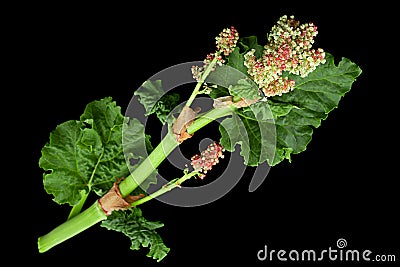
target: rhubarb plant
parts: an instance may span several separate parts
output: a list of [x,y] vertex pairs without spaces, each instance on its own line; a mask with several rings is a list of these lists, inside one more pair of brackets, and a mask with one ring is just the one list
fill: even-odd
[[[141,121],[123,114],[120,107],[109,96],[88,104],[79,119],[67,121],[57,126],[50,134],[49,140],[42,149],[39,165],[43,172],[44,190],[53,196],[55,203],[72,206],[67,221],[37,239],[39,252],[45,252],[88,228],[100,223],[101,227],[123,233],[131,240],[131,250],[148,248],[148,256],[160,262],[170,250],[156,230],[164,226],[162,222],[146,220],[139,206],[171,191],[178,190],[184,182],[190,179],[205,179],[223,157],[223,153],[234,152],[239,146],[244,165],[255,167],[265,163],[272,167],[286,160],[291,161],[291,155],[303,152],[311,140],[313,132],[333,109],[337,108],[341,99],[351,88],[353,83],[361,73],[361,69],[348,58],[335,59],[332,55],[320,48],[313,48],[317,27],[312,23],[301,23],[292,16],[282,16],[272,28],[265,39],[259,42],[256,36],[241,37],[235,27],[225,28],[216,38],[216,50],[207,55],[201,66],[196,65],[191,68],[195,85],[192,93],[186,101],[180,99],[178,94],[164,94],[162,80],[146,81],[134,93],[145,110],[145,116],[157,116],[163,124],[167,125],[167,132],[159,144],[153,147],[150,137]],[[201,129],[214,120],[220,120],[219,137],[211,137],[220,141],[210,144],[204,151],[190,158],[191,164],[184,169],[181,177],[169,177],[169,181],[159,186],[158,190],[148,193],[149,185],[161,183],[157,179],[157,168],[170,153]],[[203,112],[192,105],[199,95],[208,96],[213,102],[213,108]],[[83,208],[90,194],[96,194],[99,198],[87,208]],[[171,111],[175,109],[180,111],[174,117]],[[146,204],[143,209],[150,209],[151,205]],[[177,108],[179,100],[184,104]]]

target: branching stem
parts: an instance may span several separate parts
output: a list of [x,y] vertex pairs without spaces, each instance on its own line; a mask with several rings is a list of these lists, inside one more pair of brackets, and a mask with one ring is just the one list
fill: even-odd
[[204,81],[206,78],[214,68],[216,64],[218,56],[217,54],[213,59],[206,67],[203,74],[202,74],[193,91],[191,95],[186,103],[186,106],[190,107],[192,103],[196,97],[200,92],[201,86],[203,85]]
[[[47,234],[38,238],[38,244],[39,252],[44,252],[72,237],[78,234],[86,229],[107,218],[107,216],[97,201],[86,210],[74,216]],[[174,134],[168,133],[160,143],[144,161],[127,177],[118,185],[122,196],[127,196],[143,182],[178,145]],[[191,134],[197,131],[214,120],[230,115],[233,110],[229,107],[224,108],[213,109],[197,118],[187,130]],[[171,190],[184,181],[194,176],[197,173],[193,172],[180,177],[175,183],[170,184],[151,195],[143,198],[135,202],[134,206],[142,204],[158,196]]]
[[142,204],[147,202],[153,199],[170,191],[175,188],[180,186],[182,183],[191,178],[199,174],[198,172],[191,172],[186,174],[180,178],[175,179],[171,181],[167,184],[161,187],[160,189],[153,193],[136,201],[132,203],[132,206],[135,207]]

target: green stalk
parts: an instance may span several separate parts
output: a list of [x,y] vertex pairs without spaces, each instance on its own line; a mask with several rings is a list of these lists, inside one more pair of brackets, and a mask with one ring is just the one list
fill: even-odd
[[[160,143],[144,161],[127,177],[119,184],[119,189],[123,197],[127,196],[143,182],[179,144],[172,133],[169,132]],[[229,115],[232,110],[231,108],[223,108],[219,109],[214,109],[196,119],[192,125],[187,128],[187,133],[192,134],[212,121],[219,118]],[[201,78],[197,83],[191,95],[186,103],[186,106],[190,107],[195,98],[199,93],[204,80],[210,73],[213,69],[216,63],[218,55],[217,54],[207,66]]]
[[[107,219],[107,216],[97,201],[84,211],[78,214],[86,198],[82,201],[73,210],[70,214],[69,219],[44,236],[39,237],[38,242],[39,252],[44,252],[72,237],[101,221]],[[175,135],[170,132],[168,132],[161,142],[139,166],[127,177],[119,184],[119,189],[123,197],[127,196],[141,184],[179,144],[176,139]],[[217,119],[230,115],[233,109],[230,106],[225,108],[213,109],[197,118],[187,129],[188,134],[192,134],[205,126],[209,123]],[[171,183],[153,194],[137,201],[134,205],[140,205],[160,195],[165,193],[179,185],[179,184],[193,176],[195,174],[186,174],[175,183]]]
[[80,192],[82,197],[78,204],[74,205],[71,210],[69,214],[68,219],[69,220],[78,214],[79,214],[84,204],[85,203],[90,191],[87,192],[87,193],[83,190],[81,191]]
[[98,159],[96,164],[93,170],[90,178],[88,184],[88,190],[86,191],[84,190],[80,191],[81,197],[82,195],[81,199],[78,204],[77,204],[73,206],[68,217],[68,220],[79,214],[88,196],[91,191],[91,185],[97,168],[104,154],[104,151],[103,151]]
[[[38,242],[39,252],[44,252],[90,227],[95,224],[107,218],[105,213],[97,201],[91,206],[83,212],[80,212],[88,196],[83,191],[81,201],[73,207],[66,222],[60,225],[46,235],[39,237]],[[169,131],[160,143],[144,161],[140,163],[138,167],[127,177],[119,184],[119,189],[122,197],[126,197],[146,179],[179,144],[176,139],[176,136]],[[192,134],[214,120],[228,115],[232,112],[231,107],[214,109],[196,119],[187,129],[188,134]],[[199,93],[204,80],[213,69],[216,64],[218,53],[211,62],[206,67],[203,74],[194,89],[186,104],[189,107]],[[148,196],[139,201],[134,205],[139,205],[148,201],[174,188],[184,181],[195,175],[188,174],[177,180],[176,184],[171,184]],[[91,178],[92,181],[94,171]]]
[[127,177],[119,184],[119,189],[122,196],[125,197],[128,195],[142,183],[150,174],[154,172],[159,165],[179,144],[176,139],[175,135],[169,132],[166,135],[159,144],[150,154],[144,161],[140,163],[138,167]]
[[[99,222],[108,218],[96,200],[94,204],[84,211],[74,216],[47,234],[38,238],[38,244],[39,252],[44,252],[59,244]],[[118,185],[122,196],[125,197],[147,178],[172,151],[179,145],[174,134],[168,133],[160,143],[144,161],[126,178]],[[191,126],[187,128],[188,133],[192,134],[214,120],[231,114],[232,110],[229,106],[226,108],[214,109],[196,119]],[[149,195],[135,205],[141,204],[157,196],[158,195]],[[165,193],[175,187],[175,185],[169,185],[166,189],[162,189],[157,194]],[[181,178],[181,182],[191,177],[191,175],[186,175]]]
[[68,239],[85,230],[95,224],[107,218],[105,213],[98,202],[97,200],[94,204],[81,213],[68,220],[54,229],[52,231],[38,239],[38,248],[41,253],[45,252],[60,243]]
[[217,60],[218,54],[217,54],[210,63],[209,63],[201,76],[201,78],[197,83],[191,95],[185,105],[189,107],[191,107],[190,106],[199,92],[201,87],[204,82],[205,79],[213,69],[215,65]]
[[215,121],[215,120],[232,114],[234,107],[225,107],[227,108],[223,108],[213,109],[204,114],[203,114],[194,121],[186,130],[189,134],[194,134],[194,133],[213,121]]
[[160,189],[155,192],[132,203],[132,206],[135,207],[142,204],[147,202],[157,197],[170,191],[175,188],[180,186],[183,182],[193,177],[194,176],[200,174],[197,172],[190,172],[181,177],[182,178],[175,179],[171,181]]
[[[142,183],[161,163],[179,144],[176,140],[175,135],[169,132],[162,140],[160,143],[144,161],[127,177],[119,184],[119,189],[123,197],[126,197],[128,195]],[[229,106],[226,108],[212,109],[195,120],[192,125],[187,128],[187,133],[192,134],[214,120],[231,114],[232,110]]]

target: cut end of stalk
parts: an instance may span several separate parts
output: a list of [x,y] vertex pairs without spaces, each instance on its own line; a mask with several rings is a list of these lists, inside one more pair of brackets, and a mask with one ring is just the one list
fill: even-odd
[[41,237],[39,237],[38,240],[37,245],[38,243],[38,249],[39,253],[43,253],[49,250],[50,249],[45,247],[47,246],[43,246],[41,241]]
[[97,201],[94,204],[81,213],[68,220],[51,231],[45,235],[38,238],[38,249],[40,253],[45,252],[49,250],[53,247],[65,241],[83,231],[101,221],[106,219],[107,216],[100,206]]

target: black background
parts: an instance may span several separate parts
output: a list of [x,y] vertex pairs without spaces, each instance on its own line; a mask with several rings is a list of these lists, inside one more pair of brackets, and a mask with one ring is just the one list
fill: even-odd
[[[20,15],[22,24],[15,33],[21,39],[18,43],[22,57],[18,67],[27,75],[19,78],[30,84],[19,92],[31,92],[24,97],[27,119],[29,142],[28,152],[24,156],[24,179],[28,186],[29,204],[17,211],[24,217],[24,229],[29,228],[30,232],[17,242],[28,246],[27,256],[13,258],[15,262],[24,261],[49,265],[82,263],[93,264],[109,263],[137,266],[231,265],[239,262],[251,266],[260,266],[272,263],[257,261],[256,253],[266,245],[271,249],[309,249],[320,250],[336,246],[336,239],[346,238],[349,249],[368,249],[380,254],[395,254],[400,261],[398,238],[398,210],[397,163],[398,135],[395,127],[397,123],[397,74],[398,44],[394,36],[398,35],[396,17],[390,14],[391,8],[381,1],[375,6],[367,4],[352,6],[347,3],[333,2],[329,4],[303,2],[296,5],[285,2],[272,4],[251,2],[237,4],[229,2],[218,3],[188,2],[181,4],[138,3],[127,6],[93,5],[56,5],[26,6]],[[160,232],[167,246],[171,248],[169,255],[159,264],[145,256],[147,249],[131,252],[129,240],[123,235],[95,226],[43,254],[37,252],[37,238],[47,233],[66,219],[70,208],[58,206],[44,190],[42,184],[42,171],[37,165],[41,149],[48,139],[50,131],[65,120],[78,119],[87,103],[110,95],[125,110],[133,92],[141,83],[160,70],[182,62],[200,60],[214,49],[214,38],[224,27],[235,26],[241,36],[257,35],[260,42],[279,17],[284,14],[293,15],[302,22],[314,21],[319,31],[315,46],[323,48],[337,58],[347,57],[360,66],[363,72],[338,106],[314,133],[313,138],[306,151],[292,157],[292,163],[285,162],[273,168],[260,188],[251,194],[247,191],[253,169],[249,169],[236,187],[221,199],[208,205],[192,208],[175,207],[154,201],[143,206],[144,215],[149,219],[163,221],[165,226]],[[218,138],[216,128],[199,132],[198,137]],[[164,165],[164,173],[168,173],[168,166]],[[153,138],[154,143],[159,137],[158,133]],[[284,265],[276,260],[273,265]],[[186,144],[196,148],[196,143]]]

